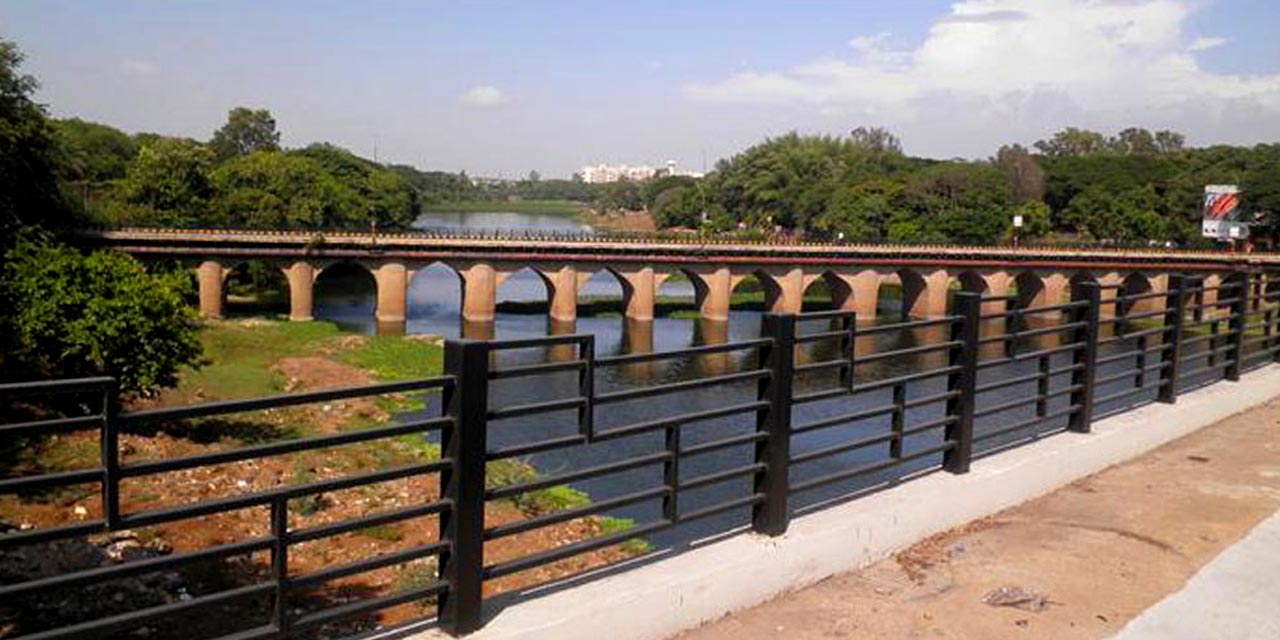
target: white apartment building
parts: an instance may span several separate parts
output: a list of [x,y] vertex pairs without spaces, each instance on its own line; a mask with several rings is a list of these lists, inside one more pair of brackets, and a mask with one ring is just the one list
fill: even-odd
[[617,165],[600,164],[594,165],[585,165],[579,168],[577,173],[581,178],[583,182],[595,184],[616,182],[624,180],[635,182],[640,182],[659,177],[671,175],[685,175],[697,178],[702,177],[702,173],[678,171],[676,161],[668,161],[665,167],[657,168],[648,165],[632,166],[623,164]]

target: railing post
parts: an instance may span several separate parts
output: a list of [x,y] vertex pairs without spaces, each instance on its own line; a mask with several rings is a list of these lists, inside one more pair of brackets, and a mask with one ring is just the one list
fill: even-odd
[[1230,308],[1229,327],[1230,360],[1225,371],[1225,379],[1229,381],[1239,381],[1241,374],[1244,353],[1243,346],[1247,324],[1247,314],[1250,309],[1252,282],[1252,275],[1246,271],[1241,271],[1236,273],[1235,280],[1238,286]]
[[1087,303],[1084,307],[1073,307],[1070,316],[1073,323],[1084,323],[1073,332],[1073,342],[1079,344],[1074,353],[1073,364],[1078,365],[1072,372],[1072,384],[1075,389],[1071,395],[1071,404],[1077,408],[1071,415],[1067,430],[1078,432],[1089,432],[1091,428],[1094,398],[1100,318],[1101,288],[1097,282],[1080,282],[1072,285],[1071,298],[1073,302],[1083,301]]
[[756,464],[764,464],[765,470],[755,476],[755,493],[765,495],[764,501],[754,505],[752,517],[753,531],[772,536],[780,535],[786,531],[789,521],[788,504],[792,393],[794,373],[796,315],[767,313],[762,317],[762,336],[771,339],[771,344],[761,349],[761,367],[770,371],[769,376],[761,380],[758,387],[759,398],[769,403],[769,407],[757,414],[757,431],[768,433],[766,437],[757,442],[755,456]]
[[945,439],[955,444],[944,452],[943,468],[952,473],[967,473],[971,465],[977,379],[977,366],[979,358],[981,321],[981,294],[969,292],[959,292],[955,296],[957,314],[961,316],[960,322],[951,324],[950,341],[959,341],[962,345],[949,349],[949,366],[959,368],[948,375],[948,391],[955,394],[947,400],[947,416],[955,419],[945,428]]
[[445,390],[443,402],[446,414],[454,419],[441,433],[441,454],[452,461],[452,467],[441,472],[441,495],[452,503],[440,517],[440,536],[449,542],[448,550],[441,554],[439,576],[448,582],[448,589],[439,597],[438,616],[442,628],[454,635],[466,634],[480,627],[482,606],[483,534],[485,522],[485,466],[488,404],[489,350],[487,342],[467,340],[449,340],[445,343],[444,372],[453,378],[452,385]]
[[101,464],[103,471],[103,479],[101,485],[102,516],[108,529],[114,531],[120,526],[120,497],[119,492],[120,480],[119,425],[117,418],[120,410],[118,381],[113,380],[103,391],[103,404],[102,413],[103,421],[100,441],[101,447]]
[[1165,331],[1161,333],[1165,348],[1161,353],[1160,385],[1157,400],[1163,403],[1174,403],[1178,394],[1177,385],[1180,372],[1180,365],[1186,310],[1189,298],[1188,290],[1195,281],[1177,274],[1169,276],[1166,298]]
[[276,586],[272,605],[271,622],[278,634],[287,635],[291,621],[288,612],[288,596],[289,586],[288,553],[289,546],[288,529],[288,498],[276,498],[271,501],[269,507],[270,527],[272,543],[271,554],[271,574]]

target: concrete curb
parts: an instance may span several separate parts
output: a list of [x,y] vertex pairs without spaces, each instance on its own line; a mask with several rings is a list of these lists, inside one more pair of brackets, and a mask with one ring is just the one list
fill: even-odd
[[[559,640],[657,640],[837,574],[864,567],[924,538],[1021,503],[1260,404],[1280,394],[1280,366],[1271,365],[1246,375],[1239,383],[1221,383],[1180,396],[1176,405],[1155,404],[1099,421],[1091,434],[1064,433],[974,462],[971,473],[959,476],[938,472],[853,501],[794,519],[787,534],[774,539],[748,533],[507,607],[469,638],[480,640],[551,638]],[[435,628],[412,636],[421,640],[449,637]]]

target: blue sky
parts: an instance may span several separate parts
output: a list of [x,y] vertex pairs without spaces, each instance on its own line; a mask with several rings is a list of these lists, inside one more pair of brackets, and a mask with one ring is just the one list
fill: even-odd
[[16,40],[28,55],[27,69],[43,82],[40,97],[57,116],[76,116],[125,128],[207,138],[234,105],[264,106],[276,114],[286,146],[326,140],[384,160],[484,175],[567,174],[587,162],[659,163],[670,158],[695,169],[770,135],[792,130],[839,133],[863,124],[888,126],[900,134],[909,152],[938,157],[984,157],[1006,142],[1029,143],[1069,124],[1113,131],[1132,125],[1183,130],[1195,144],[1280,140],[1280,41],[1267,31],[1280,23],[1280,2],[1225,0],[1001,0],[866,2],[302,2],[65,2],[54,0],[8,0],[0,6],[0,37]]

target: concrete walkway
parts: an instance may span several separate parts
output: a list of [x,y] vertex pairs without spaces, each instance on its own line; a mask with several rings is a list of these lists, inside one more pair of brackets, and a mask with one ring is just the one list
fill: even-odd
[[1204,567],[1179,591],[1167,597],[1131,621],[1113,640],[1274,640],[1280,637],[1280,539],[1280,511],[1252,529],[1244,539],[1232,546]]

